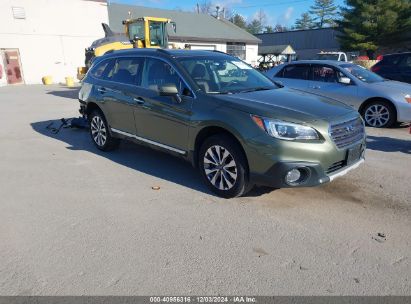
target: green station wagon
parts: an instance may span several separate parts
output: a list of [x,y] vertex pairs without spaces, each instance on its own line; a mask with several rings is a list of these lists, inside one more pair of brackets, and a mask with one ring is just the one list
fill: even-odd
[[117,147],[120,139],[128,139],[160,149],[190,161],[200,172],[206,184],[217,195],[227,198],[243,195],[254,185],[262,185],[275,188],[290,187],[315,186],[328,182],[359,166],[364,161],[365,141],[364,124],[357,111],[335,100],[280,87],[239,59],[220,52],[204,51],[146,49],[134,49],[114,52],[96,59],[83,81],[79,94],[80,112],[86,116],[90,124],[91,139],[99,150],[108,151]]

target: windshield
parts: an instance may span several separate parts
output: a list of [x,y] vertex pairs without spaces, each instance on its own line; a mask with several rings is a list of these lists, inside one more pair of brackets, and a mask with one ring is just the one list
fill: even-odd
[[318,54],[316,59],[321,60],[334,60],[338,61],[339,57],[339,54]]
[[385,79],[376,74],[370,71],[365,68],[358,65],[352,64],[344,64],[340,66],[347,71],[352,75],[358,79],[364,82],[369,83],[381,82]]
[[213,94],[229,94],[262,90],[269,90],[279,88],[275,84],[266,77],[242,61],[231,57],[219,57],[212,56],[208,57],[200,57],[180,58],[179,61],[199,87],[206,93]]

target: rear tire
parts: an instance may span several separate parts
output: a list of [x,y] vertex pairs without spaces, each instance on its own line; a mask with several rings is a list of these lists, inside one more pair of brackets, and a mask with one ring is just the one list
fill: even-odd
[[367,126],[378,128],[388,128],[393,126],[396,122],[396,110],[394,106],[388,102],[383,100],[377,100],[379,101],[374,101],[368,104],[364,109],[362,115]]
[[112,137],[110,130],[109,132],[109,127],[105,118],[102,112],[98,110],[94,110],[89,117],[89,130],[91,138],[95,146],[100,150],[105,151],[109,151],[113,150],[117,148],[119,144],[119,139]]
[[199,154],[199,163],[198,167],[202,176],[204,181],[210,190],[219,196],[225,198],[231,198],[243,195],[251,189],[248,177],[248,168],[246,159],[242,150],[238,143],[232,137],[225,134],[218,134],[212,136],[205,140],[200,149]]

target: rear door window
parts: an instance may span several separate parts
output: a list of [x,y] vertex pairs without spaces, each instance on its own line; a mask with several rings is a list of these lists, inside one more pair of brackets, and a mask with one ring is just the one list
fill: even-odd
[[116,59],[115,63],[107,74],[107,80],[119,83],[139,86],[141,82],[141,78],[144,59],[142,58],[135,57],[133,58],[120,58]]
[[289,65],[285,67],[282,72],[282,77],[284,78],[297,79],[306,80],[308,79],[309,71],[309,65]]
[[382,64],[387,65],[398,65],[402,58],[402,56],[398,55],[390,55],[388,56],[383,56]]
[[405,55],[403,60],[402,61],[400,65],[400,67],[411,68],[411,55]]

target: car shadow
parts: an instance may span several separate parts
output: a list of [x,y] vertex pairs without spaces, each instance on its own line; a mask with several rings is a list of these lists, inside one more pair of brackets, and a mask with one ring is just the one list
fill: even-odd
[[197,172],[188,162],[168,154],[140,145],[124,140],[122,141],[118,150],[107,152],[100,151],[92,143],[87,129],[67,128],[61,128],[57,134],[53,133],[49,127],[51,125],[57,128],[61,125],[61,120],[49,120],[47,121],[35,122],[30,125],[35,131],[43,135],[63,142],[67,144],[67,149],[75,151],[80,150],[86,151],[101,156],[128,168],[147,174],[205,193],[212,194],[203,183],[200,176]]
[[367,135],[367,149],[385,152],[401,152],[407,154],[411,154],[411,140],[405,140],[386,137],[374,136]]
[[46,92],[46,94],[52,95],[54,96],[77,100],[78,98],[78,92],[79,94],[80,87],[65,87],[65,89],[63,90],[51,90]]

